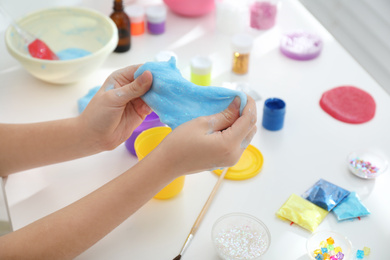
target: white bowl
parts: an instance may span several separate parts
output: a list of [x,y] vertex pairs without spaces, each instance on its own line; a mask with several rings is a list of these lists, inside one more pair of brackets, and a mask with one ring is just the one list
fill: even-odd
[[358,177],[365,179],[373,179],[387,171],[388,165],[388,160],[383,157],[373,152],[367,151],[356,151],[358,152],[353,152],[349,154],[347,159],[348,167],[351,172]]
[[11,25],[7,30],[5,36],[6,46],[11,55],[18,60],[27,71],[34,76],[44,81],[57,84],[64,84],[76,82],[94,71],[101,66],[108,56],[115,48],[118,42],[118,33],[117,28],[113,21],[105,15],[93,10],[79,7],[60,7],[54,8],[46,9],[32,13],[17,21],[18,25],[43,41],[56,53],[68,48],[79,48],[90,52],[91,54],[80,58],[69,60],[44,60],[31,57],[23,40]]
[[222,259],[229,260],[247,259],[254,260],[258,260],[265,254],[269,247],[271,242],[271,236],[268,229],[264,223],[255,217],[244,213],[232,213],[221,217],[215,223],[212,228],[212,240],[215,248],[218,254]]

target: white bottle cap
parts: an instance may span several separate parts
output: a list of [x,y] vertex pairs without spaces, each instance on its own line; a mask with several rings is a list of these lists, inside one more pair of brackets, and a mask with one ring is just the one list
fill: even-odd
[[253,38],[251,35],[243,33],[238,33],[240,34],[235,34],[232,38],[232,43],[233,51],[236,52],[243,54],[249,53],[251,51],[253,43]]
[[191,65],[191,69],[192,73],[199,75],[206,75],[210,73],[211,73],[212,63],[212,62],[208,57],[202,56],[194,56],[196,57],[192,58],[190,63]]
[[139,23],[143,21],[144,21],[145,11],[143,6],[134,4],[135,5],[130,5],[125,7],[125,11],[128,16],[129,16],[132,23]]
[[147,20],[152,23],[161,23],[165,21],[167,13],[167,10],[165,6],[161,5],[154,5],[156,6],[151,6],[146,8],[146,12]]

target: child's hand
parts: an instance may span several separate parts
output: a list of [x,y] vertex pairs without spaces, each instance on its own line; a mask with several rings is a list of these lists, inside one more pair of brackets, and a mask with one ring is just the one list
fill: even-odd
[[150,89],[153,80],[152,75],[149,71],[146,71],[134,81],[134,73],[139,66],[132,66],[116,71],[109,76],[101,88],[92,99],[84,111],[80,116],[80,120],[85,130],[85,138],[92,138],[92,140],[99,150],[109,150],[113,149],[129,138],[135,128],[139,126],[145,117],[153,111],[139,98]]
[[257,130],[256,124],[257,118],[256,105],[253,99],[248,96],[248,102],[243,111],[242,116],[239,116],[239,109],[240,99],[236,98],[225,111],[217,114],[205,117],[200,117],[183,124],[178,127],[164,139],[160,145],[155,150],[155,156],[161,156],[164,158],[161,163],[168,164],[167,167],[174,168],[174,174],[179,175],[191,173],[223,167],[230,167],[237,163],[245,149],[249,144]]

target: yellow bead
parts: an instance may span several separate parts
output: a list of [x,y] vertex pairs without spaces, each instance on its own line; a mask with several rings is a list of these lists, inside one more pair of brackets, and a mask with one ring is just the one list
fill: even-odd
[[366,256],[370,254],[370,248],[366,247],[363,248],[364,254]]
[[314,249],[314,254],[317,255],[318,254],[322,254],[322,251],[320,249],[316,249],[315,251]]
[[338,252],[342,252],[342,248],[340,247],[336,247],[335,246],[334,251],[337,255]]
[[321,241],[320,243],[320,247],[323,248],[327,248],[327,243],[325,241]]

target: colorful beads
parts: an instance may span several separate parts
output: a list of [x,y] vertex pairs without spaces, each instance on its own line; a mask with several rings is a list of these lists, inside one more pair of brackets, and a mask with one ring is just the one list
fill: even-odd
[[364,259],[364,257],[369,255],[370,253],[370,248],[366,247],[364,247],[363,250],[357,250],[356,255],[356,259]]
[[334,238],[330,237],[325,241],[321,241],[319,245],[321,247],[318,249],[314,250],[314,255],[316,260],[340,260],[344,259],[344,255],[342,252],[342,248],[338,246],[335,247],[335,243]]
[[365,175],[366,177],[370,177],[375,176],[375,175],[379,170],[379,168],[373,165],[372,164],[371,162],[362,160],[363,159],[357,158],[353,158],[355,159],[350,160],[350,164],[354,169],[359,171]]

